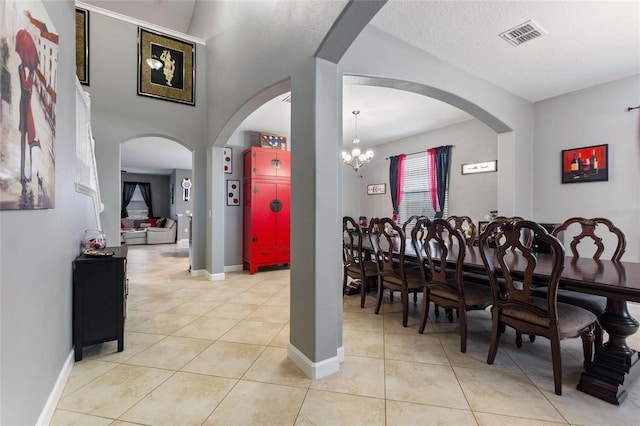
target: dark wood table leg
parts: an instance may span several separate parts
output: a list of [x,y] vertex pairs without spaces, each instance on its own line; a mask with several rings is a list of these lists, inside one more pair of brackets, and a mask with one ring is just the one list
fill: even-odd
[[627,337],[633,335],[639,329],[639,323],[628,312],[626,301],[608,298],[606,310],[604,314],[600,316],[599,320],[603,328],[609,335],[609,341],[596,351],[594,359],[583,372],[577,388],[582,391],[614,404],[619,405],[627,396],[626,388],[640,375],[640,366],[638,362],[639,357],[638,352],[629,347],[626,342]]

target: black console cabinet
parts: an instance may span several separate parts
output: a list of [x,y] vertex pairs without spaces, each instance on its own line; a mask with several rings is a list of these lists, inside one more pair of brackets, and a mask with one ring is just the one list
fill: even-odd
[[75,362],[82,359],[84,346],[115,340],[118,341],[118,353],[124,350],[124,326],[126,315],[126,301],[127,291],[126,266],[127,246],[120,247],[108,247],[104,250],[116,253],[111,257],[94,257],[78,256],[73,263],[73,334],[75,357]]

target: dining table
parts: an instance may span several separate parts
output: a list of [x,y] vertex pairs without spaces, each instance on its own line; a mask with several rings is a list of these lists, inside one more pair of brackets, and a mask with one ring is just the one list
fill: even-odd
[[[606,311],[597,318],[608,335],[608,341],[601,347],[596,349],[594,359],[586,365],[576,388],[610,403],[618,405],[627,397],[627,388],[640,374],[639,352],[627,345],[627,338],[637,332],[639,325],[638,321],[628,312],[627,301],[640,303],[640,262],[599,260],[566,256],[558,287],[574,291],[607,297]],[[463,267],[467,272],[486,273],[486,268],[482,259],[480,246],[464,247],[465,251]],[[537,253],[534,277],[541,280],[548,279],[551,272],[552,254]],[[510,258],[509,268],[516,273],[524,271],[526,263],[522,256],[514,256]],[[407,239],[405,246],[405,259],[416,260],[417,255],[411,239]],[[448,251],[447,257],[451,258],[453,267],[458,252],[454,249]],[[369,238],[363,238],[363,250],[371,250],[372,246]],[[399,237],[393,241],[394,247],[393,252],[398,252],[401,244]],[[439,258],[438,249],[430,246],[431,255],[435,258]],[[499,264],[494,261],[494,265],[499,271]],[[491,256],[495,249],[489,248]]]

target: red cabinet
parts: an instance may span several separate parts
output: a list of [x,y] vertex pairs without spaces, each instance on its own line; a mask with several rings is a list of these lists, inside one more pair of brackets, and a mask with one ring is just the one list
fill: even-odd
[[254,147],[244,151],[244,174],[243,201],[244,205],[243,236],[243,267],[253,275],[260,266],[264,266],[290,263],[290,151],[267,148]]

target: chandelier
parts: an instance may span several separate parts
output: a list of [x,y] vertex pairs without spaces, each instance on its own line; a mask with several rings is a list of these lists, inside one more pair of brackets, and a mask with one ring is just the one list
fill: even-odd
[[356,110],[351,112],[354,114],[355,122],[355,136],[352,142],[353,146],[350,154],[345,151],[342,152],[342,157],[343,163],[350,166],[357,172],[360,167],[368,163],[373,159],[374,155],[373,151],[371,150],[366,151],[366,153],[362,153],[359,147],[360,140],[357,136],[357,117],[360,111]]

